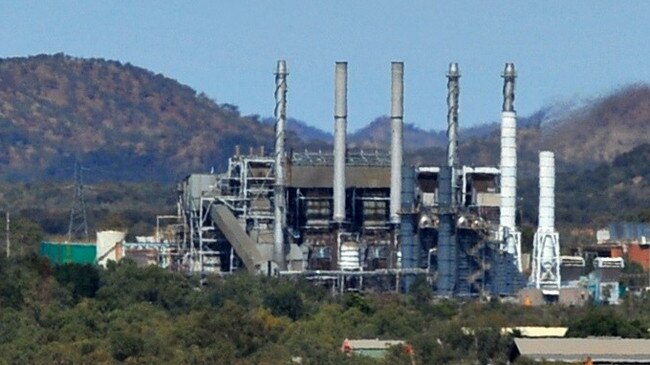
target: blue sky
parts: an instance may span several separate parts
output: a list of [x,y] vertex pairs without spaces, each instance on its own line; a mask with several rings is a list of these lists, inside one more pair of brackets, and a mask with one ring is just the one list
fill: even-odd
[[376,117],[388,113],[390,106],[390,61],[405,61],[405,120],[426,129],[444,129],[446,114],[446,70],[450,61],[460,62],[461,73],[461,127],[498,119],[501,105],[501,72],[505,62],[515,62],[519,72],[516,107],[520,115],[527,115],[548,104],[604,95],[628,83],[650,81],[650,1],[283,1],[159,1],[3,1],[0,5],[0,58],[62,52],[79,57],[98,57],[131,63],[178,80],[222,103],[237,104],[243,114],[273,115],[274,67],[277,59],[286,58],[290,70],[288,114],[325,130],[333,130],[334,63],[338,60],[349,61],[349,129],[358,129]]

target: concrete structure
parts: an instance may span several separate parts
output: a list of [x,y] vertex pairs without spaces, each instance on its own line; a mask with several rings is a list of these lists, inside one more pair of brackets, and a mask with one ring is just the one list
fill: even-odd
[[515,87],[516,74],[514,64],[507,63],[502,77],[504,78],[501,135],[501,160],[500,164],[501,172],[501,199],[500,222],[500,234],[502,242],[502,250],[510,256],[514,265],[518,268],[519,272],[522,272],[521,257],[521,234],[516,227],[517,171],[516,120],[516,113],[514,109]]
[[515,338],[515,343],[518,356],[522,356],[537,361],[545,361],[575,363],[586,363],[590,361],[594,364],[639,364],[650,363],[650,340],[644,339],[600,338]]
[[339,224],[344,222],[346,215],[346,182],[345,169],[347,150],[346,136],[347,132],[347,62],[337,62],[335,73],[335,128],[334,151],[333,198],[334,209],[333,216],[333,221]]
[[559,290],[561,286],[560,257],[559,235],[554,226],[555,220],[554,216],[555,204],[555,197],[554,193],[555,183],[555,169],[554,156],[552,152],[545,151],[539,153],[539,185],[540,189],[539,200],[539,212],[538,229],[534,237],[532,261],[532,273],[530,279],[530,283],[537,288],[543,290],[546,295],[559,295]]
[[404,65],[402,62],[393,62],[391,66],[392,75],[391,82],[391,148],[390,152],[391,158],[391,175],[390,198],[390,219],[391,223],[396,224],[400,222],[399,212],[401,208],[401,193],[403,156],[403,109],[404,87],[403,83]]
[[579,286],[581,279],[585,274],[586,264],[585,260],[580,256],[560,256],[560,270],[561,286],[562,288],[571,287],[575,287]]
[[589,303],[592,297],[589,289],[585,287],[578,287],[571,287],[561,288],[559,292],[558,301],[559,305],[572,306],[583,306]]
[[534,306],[538,306],[546,304],[544,296],[541,290],[536,288],[525,288],[521,290],[517,293],[518,303],[524,306],[530,307]]
[[122,259],[123,255],[122,247],[126,233],[122,231],[101,231],[96,233],[97,240],[96,241],[97,246],[96,259],[98,265],[105,267],[109,260],[116,262]]

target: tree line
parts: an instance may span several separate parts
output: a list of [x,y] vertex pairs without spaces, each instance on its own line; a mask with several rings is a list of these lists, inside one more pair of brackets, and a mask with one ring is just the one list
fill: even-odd
[[408,294],[382,293],[349,293],[334,295],[327,289],[306,281],[236,274],[226,277],[208,276],[203,278],[168,272],[156,267],[138,267],[128,260],[110,264],[105,270],[94,266],[72,265],[54,266],[45,258],[30,254],[0,260],[0,363],[17,364],[298,364],[411,364],[411,359],[404,347],[391,348],[384,360],[345,355],[341,350],[342,340],[366,338],[400,339],[408,342],[414,350],[416,364],[505,364],[512,358],[514,339],[501,333],[500,327],[529,325],[552,326],[570,326],[570,336],[607,335],[629,337],[647,337],[650,320],[650,300],[632,297],[619,307],[562,307],[558,305],[531,308],[495,301],[488,302],[440,300],[435,298],[428,283],[420,277]]

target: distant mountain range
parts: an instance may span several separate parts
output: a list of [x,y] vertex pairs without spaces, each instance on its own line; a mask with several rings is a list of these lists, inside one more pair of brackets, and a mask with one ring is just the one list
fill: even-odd
[[[235,105],[219,104],[205,95],[162,75],[127,64],[99,59],[83,59],[58,54],[0,60],[0,176],[7,180],[70,179],[73,161],[78,158],[91,170],[87,175],[91,181],[149,181],[172,182],[191,172],[223,169],[238,144],[245,151],[262,146],[271,152],[274,138],[273,119],[241,115]],[[556,151],[559,167],[566,169],[579,169],[613,161],[618,156],[650,140],[650,86],[641,84],[627,87],[579,106],[558,105],[544,108],[530,116],[520,116],[518,139],[522,172],[534,174],[539,149]],[[467,164],[498,165],[499,151],[499,123],[494,123],[461,129],[460,159]],[[427,131],[406,123],[404,131],[405,156],[413,163],[441,163],[446,146],[446,131]],[[387,149],[390,143],[389,118],[379,117],[348,137],[350,149]],[[289,119],[289,147],[294,149],[315,148],[328,150],[333,136],[298,120]]]

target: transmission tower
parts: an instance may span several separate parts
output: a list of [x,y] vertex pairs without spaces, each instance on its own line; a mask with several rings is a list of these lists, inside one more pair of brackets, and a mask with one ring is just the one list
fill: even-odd
[[74,169],[74,195],[71,208],[68,235],[68,240],[71,241],[75,238],[84,238],[87,242],[88,238],[88,229],[86,213],[86,207],[84,194],[83,175],[83,168],[78,158],[76,159]]

